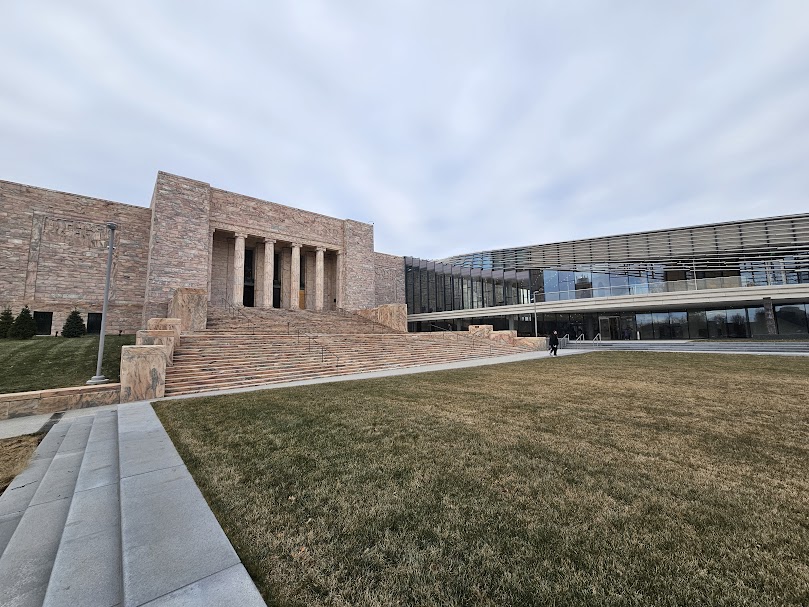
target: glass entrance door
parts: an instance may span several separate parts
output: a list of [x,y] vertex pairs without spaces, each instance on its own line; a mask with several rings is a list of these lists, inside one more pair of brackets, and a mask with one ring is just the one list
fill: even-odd
[[599,316],[599,329],[602,340],[617,340],[622,339],[620,322],[620,318],[617,316]]

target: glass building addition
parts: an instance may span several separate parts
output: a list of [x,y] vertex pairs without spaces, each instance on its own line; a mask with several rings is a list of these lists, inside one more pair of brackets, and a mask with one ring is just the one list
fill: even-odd
[[809,334],[806,304],[809,300],[809,214],[709,225],[473,253],[436,261],[405,257],[405,290],[411,331],[466,328],[470,324],[492,324],[497,329],[514,329],[521,335],[534,334],[534,314],[539,335],[555,330],[575,337],[611,339],[679,339],[749,337]]

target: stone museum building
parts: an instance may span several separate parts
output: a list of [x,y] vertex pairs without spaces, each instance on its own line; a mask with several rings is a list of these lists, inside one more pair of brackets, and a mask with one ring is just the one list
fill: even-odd
[[91,332],[100,328],[109,235],[108,222],[116,223],[107,331],[132,333],[144,327],[149,318],[166,316],[169,299],[177,288],[205,289],[210,305],[319,310],[361,310],[388,303],[404,303],[404,258],[374,252],[373,225],[333,218],[218,189],[206,183],[159,172],[150,207],[134,206],[0,180],[0,306],[9,306],[16,312],[27,304],[35,315],[41,335],[59,331],[71,309],[81,310]]
[[809,214],[704,225],[471,253],[437,261],[376,253],[372,224],[334,218],[214,188],[208,183],[159,172],[149,208],[0,181],[0,306],[31,307],[42,335],[58,332],[71,309],[81,310],[90,331],[99,331],[109,234],[108,221],[116,223],[108,331],[130,333],[145,327],[148,318],[165,317],[171,296],[180,288],[203,290],[212,308],[240,307],[360,311],[386,304],[407,304],[409,331],[466,330],[470,325],[491,324],[497,330],[516,330],[520,336],[543,335],[555,330],[574,339],[678,339],[809,335]]

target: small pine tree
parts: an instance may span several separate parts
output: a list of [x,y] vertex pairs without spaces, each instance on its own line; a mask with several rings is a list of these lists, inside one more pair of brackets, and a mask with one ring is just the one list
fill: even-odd
[[21,311],[9,329],[8,333],[8,337],[14,339],[30,339],[36,335],[37,331],[36,321],[35,323],[27,304]]
[[6,307],[0,314],[0,339],[9,337],[8,336],[9,329],[14,321],[14,317],[12,312],[10,308]]
[[74,309],[67,318],[62,329],[62,336],[67,338],[80,337],[86,334],[86,328],[83,320],[78,310]]

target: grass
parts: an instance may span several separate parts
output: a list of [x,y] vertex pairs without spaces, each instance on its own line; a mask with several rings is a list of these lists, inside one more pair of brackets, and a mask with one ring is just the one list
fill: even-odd
[[[84,385],[87,380],[95,374],[99,336],[85,336],[80,338],[38,337],[31,340],[0,340],[0,393],[18,392]],[[113,336],[105,337],[105,348],[102,366],[102,373],[113,382],[119,381],[121,348],[124,345],[134,345],[135,335]]]
[[4,491],[16,476],[24,470],[34,451],[42,438],[42,435],[26,435],[4,439],[0,439],[0,494]]
[[732,606],[809,605],[809,358],[657,353],[597,353],[565,358],[156,404],[160,418],[269,605],[487,605]]

